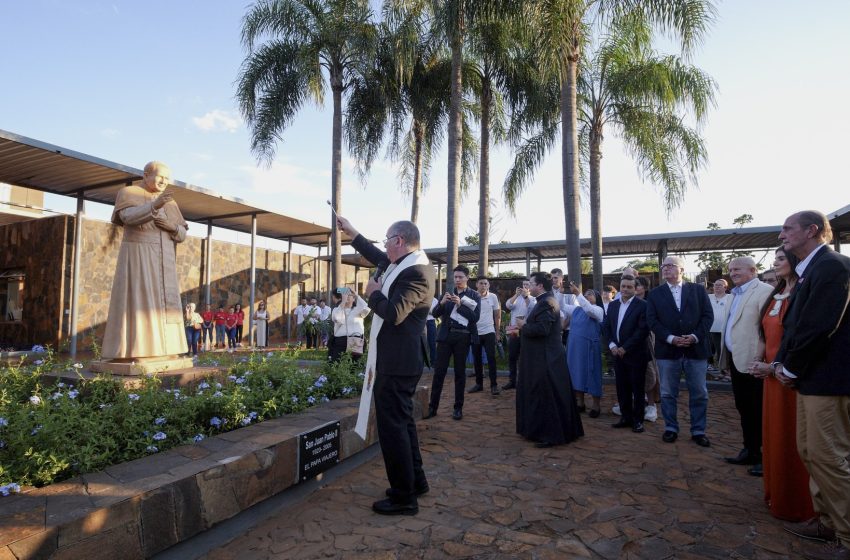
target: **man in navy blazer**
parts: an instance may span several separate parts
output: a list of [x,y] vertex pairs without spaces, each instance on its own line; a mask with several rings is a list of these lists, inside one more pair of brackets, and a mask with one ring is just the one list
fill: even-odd
[[711,354],[709,333],[713,320],[713,311],[705,287],[683,281],[684,260],[676,256],[668,256],[662,263],[661,274],[665,282],[651,291],[648,297],[647,318],[648,326],[656,334],[655,353],[660,377],[662,412],[665,423],[664,442],[674,443],[678,436],[677,403],[681,373],[684,372],[688,389],[692,440],[701,447],[710,447],[710,442],[705,432],[708,395],[706,384],[707,360]]
[[608,340],[611,353],[614,357],[614,367],[616,379],[616,387],[622,418],[612,426],[618,428],[630,427],[636,434],[644,431],[643,421],[645,412],[645,389],[646,367],[649,360],[647,341],[649,331],[646,320],[647,302],[635,297],[635,276],[623,275],[620,282],[620,297],[610,302],[603,326],[603,332]]
[[850,258],[835,252],[827,245],[832,239],[830,224],[822,213],[815,211],[803,211],[786,218],[779,237],[785,251],[792,253],[801,260],[796,269],[799,279],[792,293],[789,308],[783,320],[784,334],[774,367],[774,374],[781,383],[797,388],[797,443],[798,451],[810,475],[813,504],[820,521],[785,526],[788,531],[805,538],[837,541],[820,549],[806,551],[806,558],[850,559],[850,399],[850,273]]

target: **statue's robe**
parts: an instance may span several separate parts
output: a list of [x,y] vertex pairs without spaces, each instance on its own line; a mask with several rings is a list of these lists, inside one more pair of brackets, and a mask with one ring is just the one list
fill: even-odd
[[[109,360],[160,357],[185,353],[187,348],[183,324],[179,286],[176,267],[176,244],[185,240],[187,225],[175,201],[171,201],[156,212],[151,204],[160,193],[152,193],[139,186],[128,186],[119,191],[111,221],[124,229],[116,267],[105,334],[102,349],[103,358]],[[175,234],[158,227],[153,220],[159,216],[178,229]]]

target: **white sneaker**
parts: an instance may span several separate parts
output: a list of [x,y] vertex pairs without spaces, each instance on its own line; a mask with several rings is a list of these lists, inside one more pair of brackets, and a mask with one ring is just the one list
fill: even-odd
[[644,417],[646,421],[656,422],[658,417],[656,405],[652,404],[645,407],[645,413]]
[[621,412],[619,404],[619,402],[612,407],[612,413],[618,416],[621,416]]

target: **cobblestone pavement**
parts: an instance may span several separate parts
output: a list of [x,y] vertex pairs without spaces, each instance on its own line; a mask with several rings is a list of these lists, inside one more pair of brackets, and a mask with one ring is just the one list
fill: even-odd
[[248,532],[206,556],[209,560],[298,559],[329,558],[390,560],[456,558],[506,559],[605,558],[650,559],[743,558],[750,559],[797,558],[795,539],[782,531],[781,523],[770,516],[762,500],[762,481],[746,474],[746,467],[727,465],[721,458],[737,453],[740,446],[740,427],[730,392],[713,392],[709,407],[708,433],[713,447],[700,449],[687,436],[687,392],[680,396],[680,420],[684,434],[674,445],[661,442],[662,422],[648,423],[644,434],[612,429],[613,386],[605,386],[604,413],[595,420],[582,415],[586,436],[567,446],[539,450],[515,434],[514,391],[507,391],[493,398],[488,392],[467,395],[463,421],[450,419],[452,382],[447,381],[439,416],[418,423],[430,493],[419,499],[420,513],[413,517],[385,517],[371,513],[370,504],[381,497],[387,485],[381,456],[327,485],[282,515],[264,520]]

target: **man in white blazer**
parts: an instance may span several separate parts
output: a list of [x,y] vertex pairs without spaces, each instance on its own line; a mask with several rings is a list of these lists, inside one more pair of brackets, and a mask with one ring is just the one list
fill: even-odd
[[727,457],[726,461],[733,464],[752,465],[748,472],[755,476],[761,476],[762,416],[763,380],[749,373],[753,361],[763,359],[764,343],[760,334],[761,310],[773,291],[772,286],[758,280],[756,264],[752,257],[737,257],[729,263],[729,273],[735,287],[732,291],[733,299],[729,308],[724,328],[721,334],[721,363],[731,371],[732,384],[736,408],[740,415],[744,447],[736,457]]

